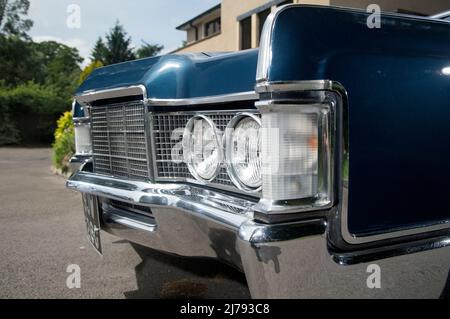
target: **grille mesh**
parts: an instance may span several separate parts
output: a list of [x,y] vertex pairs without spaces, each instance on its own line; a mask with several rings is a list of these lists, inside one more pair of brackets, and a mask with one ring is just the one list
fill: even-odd
[[[152,126],[155,152],[155,162],[156,173],[158,178],[180,180],[189,179],[193,178],[189,171],[188,166],[184,163],[174,163],[172,160],[171,151],[181,140],[182,131],[193,114],[164,113],[152,114],[153,122]],[[216,113],[206,114],[215,124],[218,130],[224,133],[226,127],[230,121],[238,112],[234,111],[227,112],[224,111]],[[211,183],[216,184],[230,186],[234,186],[228,175],[225,167],[222,167],[217,177]],[[179,129],[180,134],[172,136],[174,129]],[[182,154],[181,148],[179,153]]]
[[144,122],[145,122],[144,106],[141,101],[133,101],[131,102],[126,102],[92,107],[91,112],[92,120],[91,125],[94,163],[94,169],[95,173],[110,175],[135,180],[149,180],[149,174]]

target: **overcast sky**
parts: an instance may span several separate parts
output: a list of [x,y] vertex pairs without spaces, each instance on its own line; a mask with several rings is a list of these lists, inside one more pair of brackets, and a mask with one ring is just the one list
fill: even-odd
[[[30,0],[31,4],[29,16],[35,22],[30,34],[35,41],[55,40],[77,48],[86,60],[82,65],[86,65],[91,50],[97,38],[105,35],[118,19],[132,38],[134,45],[139,46],[143,40],[149,43],[156,43],[164,45],[164,53],[178,48],[186,37],[184,32],[174,29],[179,25],[200,13],[218,4],[221,0]],[[81,28],[69,28],[67,24],[68,17],[72,15],[67,11],[71,4],[79,5],[81,16]]]

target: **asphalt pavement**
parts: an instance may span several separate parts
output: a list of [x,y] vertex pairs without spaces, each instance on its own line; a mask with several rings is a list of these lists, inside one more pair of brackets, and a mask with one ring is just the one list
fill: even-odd
[[[0,148],[0,298],[250,298],[244,275],[236,270],[213,260],[183,258],[164,254],[120,239],[102,232],[103,256],[98,255],[87,241],[80,195],[64,188],[65,179],[51,172],[51,149]],[[71,264],[79,266],[80,272],[80,288],[68,288],[67,281]]]

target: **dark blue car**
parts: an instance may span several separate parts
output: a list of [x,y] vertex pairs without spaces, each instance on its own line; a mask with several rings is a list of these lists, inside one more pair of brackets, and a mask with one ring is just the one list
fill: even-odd
[[244,271],[253,298],[309,298],[314,297],[375,298],[436,298],[442,295],[449,275],[450,259],[450,23],[445,20],[448,14],[428,18],[393,14],[381,14],[378,26],[369,25],[370,14],[357,10],[329,7],[289,5],[278,9],[269,16],[263,30],[260,49],[234,53],[169,55],[129,62],[97,69],[79,88],[74,104],[77,152],[71,163],[79,168],[67,182],[67,187],[82,192],[89,238],[101,253],[100,230],[158,250],[183,256],[217,258]]

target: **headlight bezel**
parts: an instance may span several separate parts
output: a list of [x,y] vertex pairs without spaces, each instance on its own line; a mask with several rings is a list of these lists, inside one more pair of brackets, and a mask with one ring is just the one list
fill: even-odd
[[[201,114],[196,114],[188,121],[184,130],[182,141],[183,151],[183,157],[189,171],[194,178],[198,181],[205,183],[212,182],[216,178],[220,171],[224,156],[223,153],[222,134],[217,128],[214,122],[210,118],[205,115]],[[207,177],[203,176],[198,172],[193,163],[193,155],[191,150],[187,153],[185,150],[189,147],[190,149],[191,142],[195,121],[195,120],[199,119],[206,122],[212,130],[218,153],[218,158],[215,170],[211,175]]]
[[310,113],[316,108],[318,117],[318,154],[317,191],[315,195],[303,198],[279,199],[265,196],[264,181],[262,194],[259,203],[254,207],[255,217],[266,222],[270,222],[280,216],[304,214],[330,209],[335,204],[338,191],[336,182],[339,171],[335,169],[336,157],[340,156],[341,140],[337,138],[337,132],[341,131],[342,110],[341,105],[341,96],[332,90],[323,90],[320,83],[313,82],[310,87],[304,88],[297,83],[262,83],[256,88],[260,95],[260,101],[256,102],[256,106],[262,116],[263,128],[265,114],[289,112]]
[[[260,193],[262,189],[262,181],[261,177],[258,187],[253,187],[246,184],[239,177],[234,167],[232,159],[232,154],[233,146],[231,145],[233,141],[233,134],[236,128],[240,123],[240,122],[246,118],[249,118],[256,122],[259,126],[260,130],[262,126],[261,119],[254,113],[244,112],[240,112],[242,113],[237,113],[235,117],[229,122],[226,128],[225,135],[225,140],[224,144],[225,148],[225,161],[228,175],[235,186],[240,190],[244,192],[252,194],[256,193]],[[258,148],[261,149],[261,144]]]
[[[93,149],[91,129],[91,118],[87,107],[79,104],[75,98],[72,104],[72,121],[74,126],[74,130],[75,156],[93,156]],[[82,134],[85,133],[84,138],[88,140],[88,150],[80,150],[80,146],[79,144],[80,138],[80,134]],[[81,115],[83,116],[76,116]]]

